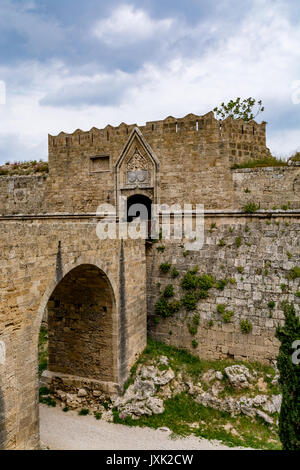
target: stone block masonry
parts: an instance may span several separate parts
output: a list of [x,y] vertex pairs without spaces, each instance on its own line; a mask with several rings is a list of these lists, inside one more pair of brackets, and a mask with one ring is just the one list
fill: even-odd
[[[48,306],[50,325],[50,369],[55,372],[66,372],[103,382],[116,383],[121,387],[128,376],[130,369],[146,345],[146,267],[144,242],[129,240],[123,242],[124,272],[124,297],[123,306],[126,322],[121,321],[120,305],[119,276],[121,241],[100,241],[96,235],[97,219],[80,219],[57,216],[56,219],[35,219],[19,221],[13,218],[1,222],[0,243],[2,249],[0,253],[0,288],[0,341],[6,345],[6,359],[0,363],[0,408],[1,436],[0,447],[8,449],[26,449],[37,448],[39,444],[37,353],[39,331],[44,311]],[[120,348],[121,339],[126,348]],[[58,271],[58,260],[61,266]]]
[[[254,122],[246,123],[240,120],[227,119],[221,123],[215,119],[212,112],[202,116],[190,114],[181,119],[169,117],[164,120],[149,122],[144,126],[128,125],[123,123],[117,127],[108,126],[103,129],[92,128],[89,132],[78,130],[71,134],[60,133],[57,137],[49,136],[49,176],[0,177],[0,214],[79,213],[95,213],[100,204],[107,203],[116,204],[118,196],[122,194],[126,196],[139,192],[148,196],[156,203],[167,204],[199,203],[204,204],[206,209],[242,209],[249,200],[253,200],[263,208],[281,207],[290,201],[290,208],[299,209],[299,183],[300,167],[235,170],[231,170],[233,165],[263,159],[270,154],[266,146],[265,123],[258,124]],[[131,184],[123,179],[128,171],[127,167],[136,151],[145,159],[145,171],[152,172],[151,166],[155,160],[155,170],[146,184]],[[118,160],[125,150],[124,164],[120,166]]]
[[[284,300],[295,303],[296,309],[300,313],[299,284],[300,278],[289,279],[290,270],[299,264],[299,251],[300,229],[297,217],[279,217],[261,219],[258,215],[239,218],[226,216],[217,218],[207,216],[206,223],[205,246],[198,252],[185,252],[180,241],[162,241],[147,251],[147,266],[148,328],[150,336],[156,339],[178,347],[183,347],[203,358],[212,359],[233,358],[237,360],[247,360],[271,363],[276,358],[278,351],[278,342],[275,337],[276,326],[284,320],[281,304]],[[197,266],[199,275],[210,274],[219,282],[209,292],[209,297],[198,301],[196,309],[189,312],[183,305],[179,311],[169,318],[161,318],[155,311],[155,305],[168,285],[173,285],[175,296],[169,300],[175,299],[181,301],[187,292],[181,286],[183,276]],[[248,321],[252,329],[248,334],[242,333],[241,324],[243,320]],[[171,263],[171,268],[167,274],[162,273],[159,268],[162,263]],[[199,316],[199,324],[194,331],[188,327],[195,326],[193,319]],[[223,318],[224,312],[231,312],[228,324]],[[176,278],[172,277],[173,267],[180,273]],[[164,245],[164,251],[156,249]]]
[[[121,390],[131,368],[146,345],[147,327],[151,336],[181,348],[186,348],[204,358],[234,358],[269,362],[275,359],[278,348],[274,335],[276,324],[282,320],[281,300],[293,301],[299,311],[299,279],[286,279],[290,269],[299,265],[299,167],[266,168],[249,170],[233,170],[232,166],[267,157],[265,125],[228,118],[220,124],[211,112],[201,116],[190,114],[181,119],[170,117],[141,126],[124,124],[114,127],[49,136],[49,175],[0,176],[0,449],[36,449],[39,445],[38,400],[38,338],[42,320],[48,312],[49,334],[49,376],[53,383],[89,384],[89,390],[97,393]],[[202,251],[184,252],[184,241],[165,240],[158,245],[142,240],[100,240],[96,234],[98,205],[110,203],[118,208],[119,195],[130,201],[147,201],[148,207],[152,204],[203,204],[205,208],[206,239]],[[182,307],[173,315],[157,323],[155,304],[165,287],[172,284],[177,300],[183,300],[182,276],[197,265],[199,274],[211,273],[218,282],[209,291],[209,296],[198,300],[193,311],[187,311]],[[246,216],[244,208],[249,202],[271,211]],[[166,261],[176,268],[179,275],[162,274],[158,266]],[[241,331],[241,320],[246,331]]]

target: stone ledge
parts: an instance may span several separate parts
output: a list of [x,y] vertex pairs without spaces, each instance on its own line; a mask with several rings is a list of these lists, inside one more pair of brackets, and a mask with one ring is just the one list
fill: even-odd
[[[249,214],[239,210],[208,210],[204,211],[204,216],[208,217],[212,216],[217,217],[235,217],[258,218],[287,217],[300,217],[300,212],[299,208],[294,210],[289,210],[285,211],[281,210],[258,210],[257,212]],[[67,220],[94,219],[100,220],[104,218],[102,215],[98,215],[95,213],[84,213],[80,214],[64,213],[52,213],[47,214],[26,214],[4,215],[0,215],[0,221],[15,220],[23,221],[26,220],[44,220],[48,219]],[[195,211],[189,212],[190,215],[196,215]],[[118,223],[118,218],[116,220]]]
[[64,386],[79,388],[78,389],[87,387],[93,390],[98,390],[108,394],[121,394],[121,388],[119,384],[112,382],[107,382],[90,379],[62,373],[54,372],[47,370],[44,371],[40,380],[40,386],[50,388],[53,381],[56,380],[61,380]]

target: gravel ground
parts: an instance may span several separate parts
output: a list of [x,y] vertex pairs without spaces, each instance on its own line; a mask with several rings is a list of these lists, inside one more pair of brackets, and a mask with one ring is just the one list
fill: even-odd
[[169,431],[155,430],[149,428],[129,427],[123,425],[108,423],[101,420],[97,421],[93,416],[80,416],[75,412],[71,411],[64,413],[59,407],[53,408],[44,405],[40,405],[40,428],[41,442],[43,447],[47,447],[51,450],[225,450],[229,448],[215,441],[210,441],[192,436],[185,438],[171,439]]

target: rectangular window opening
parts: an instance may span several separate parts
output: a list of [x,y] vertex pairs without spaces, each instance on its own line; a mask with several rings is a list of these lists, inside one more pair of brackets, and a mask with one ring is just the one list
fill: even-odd
[[110,156],[106,155],[100,155],[96,156],[90,157],[90,173],[94,173],[109,172],[110,170]]

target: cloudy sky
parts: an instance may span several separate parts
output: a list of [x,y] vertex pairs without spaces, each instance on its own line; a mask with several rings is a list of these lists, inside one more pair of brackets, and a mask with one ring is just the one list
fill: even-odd
[[[93,126],[101,128],[107,124],[118,125],[122,122],[143,124],[147,121],[165,118],[170,115],[181,117],[189,113],[204,114],[223,102],[239,96],[246,98],[250,96],[263,100],[267,111],[258,119],[268,121],[268,144],[274,154],[285,157],[300,148],[300,0],[134,0],[0,0],[0,162],[30,159],[47,159],[47,134],[57,135],[60,131],[72,132],[78,128],[88,130]],[[3,82],[6,86],[6,105],[3,98]]]

